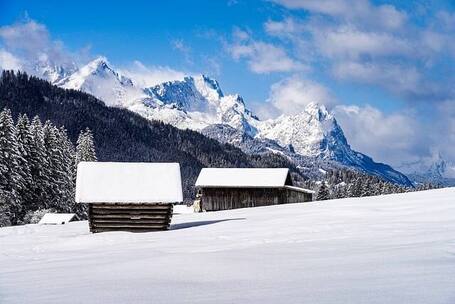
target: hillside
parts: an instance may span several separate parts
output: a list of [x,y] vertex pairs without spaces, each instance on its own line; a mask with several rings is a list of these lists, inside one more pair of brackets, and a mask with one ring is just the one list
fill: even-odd
[[0,296],[3,304],[21,303],[280,303],[284,298],[286,303],[328,303],[453,303],[455,299],[455,203],[455,187],[428,191],[363,198],[254,208],[208,213],[175,215],[171,231],[136,234],[122,232],[89,234],[87,222],[77,222],[62,226],[45,226],[32,225],[0,228]]
[[167,124],[151,121],[125,109],[109,107],[91,95],[79,91],[62,89],[36,77],[30,77],[23,73],[16,74],[4,71],[0,79],[0,108],[9,107],[14,116],[24,113],[31,117],[38,115],[42,121],[49,120],[58,126],[66,126],[69,137],[74,143],[81,131],[88,127],[93,131],[99,161],[141,161],[180,162],[182,169],[182,179],[184,183],[184,193],[186,200],[191,199],[194,192],[193,184],[202,167],[289,167],[299,178],[303,179],[293,165],[283,158],[275,155],[257,156],[249,156],[236,147],[218,142],[208,138],[195,131],[179,129]]

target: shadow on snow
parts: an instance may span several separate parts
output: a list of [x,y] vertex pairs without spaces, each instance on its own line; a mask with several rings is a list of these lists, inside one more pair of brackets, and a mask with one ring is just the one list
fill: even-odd
[[206,225],[214,224],[227,221],[241,220],[245,220],[245,218],[231,218],[229,219],[214,220],[208,221],[199,221],[183,223],[175,224],[171,225],[170,230],[174,230],[183,229],[201,226]]

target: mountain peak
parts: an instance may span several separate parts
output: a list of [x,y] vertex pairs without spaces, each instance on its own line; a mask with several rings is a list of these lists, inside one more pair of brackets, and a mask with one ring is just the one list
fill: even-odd
[[205,83],[208,85],[218,93],[220,97],[223,97],[224,95],[221,89],[218,81],[213,78],[210,77],[206,75],[202,74],[201,76]]
[[318,120],[321,121],[332,119],[333,117],[328,111],[325,105],[313,102],[308,103],[303,111],[307,113]]
[[217,80],[214,79],[203,74],[201,74],[201,75],[193,77],[191,77],[194,82],[195,86],[202,95],[210,99],[219,99],[223,97],[224,97],[224,95]]
[[102,56],[100,56],[91,61],[85,66],[83,67],[85,68],[93,73],[94,72],[99,72],[109,70],[107,71],[114,72],[109,63],[106,57]]

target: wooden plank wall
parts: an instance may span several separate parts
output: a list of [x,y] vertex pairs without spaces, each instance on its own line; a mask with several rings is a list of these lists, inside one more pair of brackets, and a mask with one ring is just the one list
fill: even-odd
[[312,195],[313,194],[309,193],[298,191],[291,189],[285,188],[285,193],[286,191],[285,199],[286,197],[285,203],[296,203],[312,201]]
[[91,232],[95,233],[99,232],[112,231],[147,232],[149,231],[168,230],[170,225],[173,211],[173,204],[129,203],[97,203],[95,204],[89,204],[89,227]]
[[214,211],[263,206],[310,201],[312,198],[310,194],[285,188],[203,188],[201,199],[202,206],[205,211]]

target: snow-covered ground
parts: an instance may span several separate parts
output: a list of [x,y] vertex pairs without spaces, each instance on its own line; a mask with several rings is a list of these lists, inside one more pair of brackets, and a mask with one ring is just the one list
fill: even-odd
[[357,199],[351,199],[235,210],[212,213],[175,215],[171,231],[137,234],[118,232],[89,234],[86,221],[56,226],[27,225],[0,229],[0,303],[267,303],[455,303],[455,188],[422,192]]

